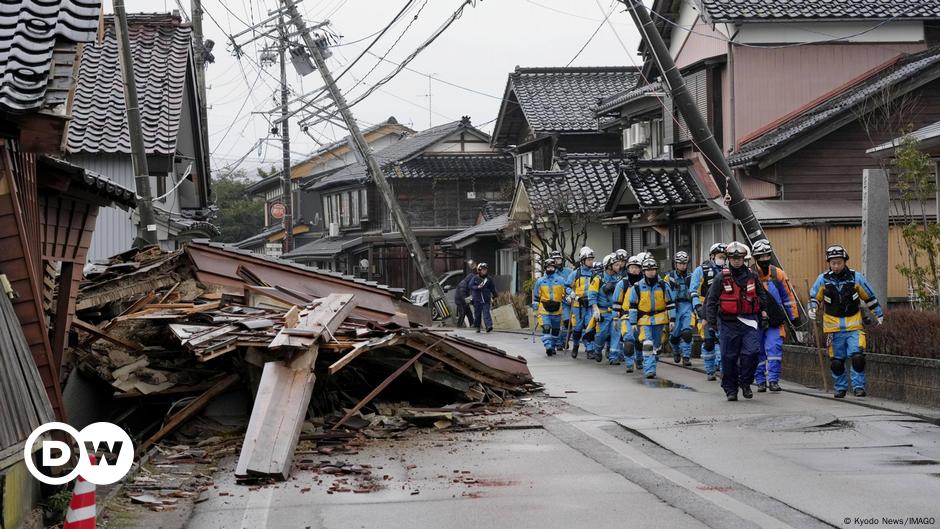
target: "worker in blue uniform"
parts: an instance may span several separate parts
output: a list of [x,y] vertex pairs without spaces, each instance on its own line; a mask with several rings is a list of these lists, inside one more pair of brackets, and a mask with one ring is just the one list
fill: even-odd
[[614,295],[615,315],[619,316],[620,336],[622,344],[621,348],[627,373],[633,373],[634,365],[642,367],[642,350],[635,346],[636,337],[635,329],[630,322],[629,315],[629,300],[627,295],[631,287],[642,279],[641,260],[636,256],[630,256],[621,279],[617,284]]
[[487,333],[491,332],[493,327],[491,312],[491,308],[492,300],[496,297],[497,293],[494,283],[488,276],[488,263],[480,263],[477,267],[477,275],[471,278],[469,285],[469,289],[471,293],[475,317],[474,324],[477,333],[481,333],[481,325],[485,324]]
[[674,269],[665,276],[664,280],[672,289],[676,307],[676,323],[670,335],[670,341],[672,348],[674,363],[682,362],[684,366],[691,366],[692,340],[693,336],[692,329],[692,312],[691,275],[688,270],[689,262],[688,252],[678,251],[674,258]]
[[864,327],[874,323],[868,314],[863,314],[863,304],[873,313],[878,324],[883,324],[884,313],[872,288],[864,276],[847,266],[848,254],[842,246],[834,245],[826,249],[826,254],[829,270],[821,274],[814,283],[810,291],[810,307],[808,313],[810,319],[815,320],[819,304],[824,303],[823,328],[829,346],[830,368],[834,382],[834,397],[844,398],[848,389],[848,378],[846,374],[846,362],[851,374],[851,381],[855,397],[866,397],[865,382],[865,356],[866,338]]
[[711,326],[706,324],[704,301],[707,293],[715,279],[726,264],[726,245],[722,243],[714,243],[709,250],[709,259],[705,261],[694,270],[690,281],[693,309],[696,322],[702,342],[702,357],[707,378],[710,382],[716,380],[716,371],[721,371],[721,352],[717,332],[717,326]]
[[754,398],[751,388],[757,367],[763,333],[768,327],[766,308],[770,305],[768,295],[756,274],[745,265],[745,259],[749,249],[742,243],[735,241],[727,244],[726,253],[729,259],[729,266],[722,269],[719,277],[714,280],[706,296],[706,325],[719,328],[718,334],[722,352],[722,387],[729,401],[737,401],[739,388],[744,399]]
[[616,254],[610,254],[605,256],[602,263],[603,271],[592,283],[588,293],[589,303],[592,308],[594,320],[596,324],[595,347],[595,359],[603,360],[603,351],[605,347],[609,347],[608,361],[611,365],[620,364],[619,333],[612,330],[614,326],[613,315],[614,295],[619,277],[619,272],[616,267]]
[[[566,296],[565,300],[562,302],[561,333],[556,339],[555,350],[557,351],[567,349],[570,335],[571,304]],[[555,274],[561,278],[564,283],[570,275],[573,270],[565,265],[565,260],[561,251],[557,250],[553,250],[549,255],[555,262]]]
[[542,330],[541,338],[547,356],[555,356],[561,329],[562,307],[562,302],[565,297],[565,279],[556,272],[556,261],[553,257],[544,261],[543,268],[544,275],[537,280],[533,288],[532,298],[533,302],[532,306],[541,324]]
[[[569,274],[566,284],[566,292],[572,307],[572,312],[570,321],[572,340],[571,358],[577,358],[583,334],[588,332],[587,326],[592,316],[588,300],[588,292],[590,284],[594,277],[594,265],[595,257],[592,249],[586,246],[579,250],[579,260],[580,266]],[[592,340],[585,340],[585,349],[589,358],[593,357],[594,344]]]
[[631,325],[637,328],[637,341],[642,344],[643,366],[644,374],[648,380],[656,377],[657,354],[662,344],[663,331],[668,331],[675,322],[676,313],[672,290],[658,275],[658,264],[654,258],[648,257],[642,263],[643,278],[629,289],[627,296],[629,301],[629,317]]
[[796,296],[790,285],[789,278],[783,269],[771,263],[773,249],[769,240],[761,239],[754,242],[752,252],[755,263],[753,269],[775,303],[768,311],[769,327],[764,333],[755,381],[758,392],[765,392],[768,388],[772,392],[782,391],[779,383],[782,365],[783,345],[786,334],[786,321],[790,321],[798,328],[801,324]]

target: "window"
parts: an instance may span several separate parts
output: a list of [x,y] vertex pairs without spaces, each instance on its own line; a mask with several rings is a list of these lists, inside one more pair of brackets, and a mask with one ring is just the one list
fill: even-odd
[[[688,89],[700,113],[705,119],[707,123],[711,124],[713,116],[709,114],[710,106],[708,101],[710,93],[708,86],[708,81],[710,77],[707,70],[700,70],[693,73],[687,74],[683,76]],[[678,120],[678,129],[677,140],[680,142],[691,140],[692,136],[684,119],[677,110],[675,114]]]
[[723,221],[719,222],[703,223],[695,225],[695,246],[698,252],[697,261],[701,262],[707,259],[709,249],[715,242],[729,242],[734,239],[734,225],[730,222]]
[[169,177],[167,173],[151,173],[154,175],[155,183],[155,190],[154,197],[163,197],[160,200],[165,203],[167,200],[164,196],[167,192],[167,180]]
[[330,215],[329,200],[327,196],[324,196],[321,198],[322,202],[322,213],[324,221],[324,229],[328,229],[328,225],[331,219]]
[[360,196],[361,200],[360,207],[360,216],[362,221],[368,220],[369,216],[368,202],[367,189],[363,187],[360,191]]
[[340,194],[340,203],[341,225],[344,226],[349,226],[350,222],[350,192],[344,192]]
[[353,191],[350,195],[350,209],[351,225],[355,226],[359,224],[360,220],[360,216],[359,209],[360,200],[358,191]]

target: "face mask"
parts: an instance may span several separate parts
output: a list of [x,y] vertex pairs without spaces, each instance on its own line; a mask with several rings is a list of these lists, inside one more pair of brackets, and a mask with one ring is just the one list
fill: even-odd
[[758,261],[758,265],[764,272],[768,271],[771,264],[769,260],[767,261]]
[[726,259],[722,258],[716,258],[714,262],[715,262],[716,265],[721,266],[725,266],[726,264]]
[[553,275],[555,273],[555,269],[550,269],[546,271],[547,275]]

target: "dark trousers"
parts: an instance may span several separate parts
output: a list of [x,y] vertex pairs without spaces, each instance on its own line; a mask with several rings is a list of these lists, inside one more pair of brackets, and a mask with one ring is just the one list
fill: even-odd
[[744,387],[753,383],[759,359],[759,354],[761,349],[762,333],[760,329],[755,329],[741,322],[720,320],[719,339],[721,352],[722,376],[721,384],[726,394],[737,394],[738,388]]
[[474,328],[481,329],[481,323],[483,323],[487,329],[492,328],[493,324],[491,314],[491,308],[490,303],[479,302],[475,301],[473,304],[475,318],[474,319]]
[[471,307],[465,303],[456,304],[456,325],[459,327],[465,327],[464,322],[466,319],[466,326],[470,326],[474,325],[474,316]]

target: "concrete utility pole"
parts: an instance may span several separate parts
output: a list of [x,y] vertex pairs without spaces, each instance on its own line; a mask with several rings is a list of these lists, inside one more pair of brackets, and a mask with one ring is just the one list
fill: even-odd
[[423,280],[429,291],[431,304],[447,324],[452,324],[453,320],[442,289],[428,259],[420,245],[390,186],[348,107],[344,96],[336,85],[333,77],[329,70],[318,45],[306,26],[293,0],[282,0],[283,5],[287,8],[291,21],[302,36],[331,96],[337,107],[349,131],[355,147],[367,164],[379,192],[382,196],[395,222]]
[[876,294],[887,304],[889,232],[889,214],[890,208],[888,179],[884,170],[880,169],[863,169],[862,235],[861,267],[863,273],[874,289]]
[[115,12],[114,25],[123,82],[131,149],[131,156],[135,177],[139,220],[138,229],[138,242],[142,240],[146,244],[157,244],[158,240],[152,202],[149,171],[143,133],[141,126],[140,113],[133,70],[133,60],[130,48],[127,19],[123,0],[114,0],[113,6]]
[[286,62],[287,40],[287,33],[282,15],[278,21],[278,34],[280,38],[278,44],[278,49],[280,69],[281,95],[281,114],[282,118],[281,125],[282,163],[282,191],[284,199],[284,208],[283,226],[285,233],[282,250],[284,255],[294,249],[293,238],[293,218],[290,150],[289,111],[289,93],[287,81],[287,66]]
[[[758,220],[755,216],[721,149],[695,103],[663,40],[646,9],[639,1],[629,0],[621,0],[627,8],[665,79],[667,85],[680,113],[688,126],[694,141],[702,153],[719,189],[729,201],[729,208],[734,218],[739,221],[750,243],[766,237]],[[776,265],[780,265],[775,253],[771,260]]]
[[[207,95],[205,79],[205,57],[206,51],[203,37],[202,18],[203,11],[201,5],[201,0],[191,0],[191,20],[195,45],[195,70],[198,95],[200,99],[199,109],[201,142],[208,150],[207,102]],[[210,171],[210,160],[206,159],[206,168],[201,168],[201,171]]]

